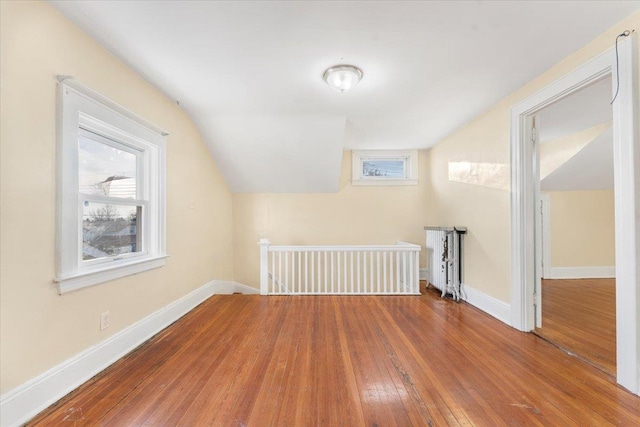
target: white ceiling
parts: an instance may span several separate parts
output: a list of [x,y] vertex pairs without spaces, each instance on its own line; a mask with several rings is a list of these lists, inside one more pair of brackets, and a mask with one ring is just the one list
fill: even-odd
[[[505,1],[355,2],[267,1],[245,2],[113,1],[51,1],[54,6],[182,106],[195,122],[234,192],[291,192],[336,191],[340,171],[341,149],[397,149],[430,147],[639,8],[640,1]],[[363,81],[349,93],[341,94],[330,89],[321,79],[325,68],[341,63],[353,64],[365,71]]]
[[614,188],[613,134],[613,128],[612,125],[561,166],[541,180],[541,191],[610,190]]
[[610,102],[613,96],[613,79],[609,76],[547,107],[536,115],[537,124],[540,142],[543,143],[574,134],[586,129],[611,121],[613,117],[613,111]]

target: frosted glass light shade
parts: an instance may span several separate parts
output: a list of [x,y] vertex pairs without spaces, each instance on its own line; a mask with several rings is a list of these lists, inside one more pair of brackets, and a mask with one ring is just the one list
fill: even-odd
[[330,87],[342,93],[352,88],[361,80],[363,73],[359,68],[351,65],[336,65],[326,70],[323,76],[324,79]]

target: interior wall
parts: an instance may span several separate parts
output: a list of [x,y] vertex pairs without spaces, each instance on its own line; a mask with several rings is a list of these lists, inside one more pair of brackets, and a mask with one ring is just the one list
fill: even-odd
[[549,192],[550,196],[551,267],[578,267],[615,266],[615,223],[614,190],[605,190],[603,191],[569,191]]
[[[327,244],[393,244],[399,240],[419,244],[424,248],[425,238],[423,227],[427,225],[429,174],[429,152],[422,149],[419,153],[419,186],[351,186],[351,151],[344,151],[340,180],[340,189],[338,193],[294,194],[233,194],[234,230],[234,277],[238,282],[259,288],[259,249],[257,242],[262,238],[268,238],[272,244],[300,245]],[[421,254],[421,266],[427,264],[424,249]]]
[[[232,196],[193,123],[179,107],[89,37],[45,2],[17,2],[1,1],[0,5],[1,97],[0,290],[1,378],[0,393],[4,393],[136,322],[211,280],[232,278]],[[165,267],[59,296],[54,283],[56,143],[56,78],[58,74],[69,75],[171,133],[167,141],[167,249],[169,256]],[[110,311],[111,326],[103,332],[99,330],[100,312]]]
[[[469,230],[465,242],[464,282],[469,286],[508,303],[510,299],[510,174],[510,108],[614,45],[616,36],[626,29],[640,28],[640,13],[635,13],[610,29],[533,80],[509,95],[487,111],[455,133],[443,140],[431,150],[431,173],[432,196],[430,200],[432,222],[468,226]],[[476,175],[468,174],[464,180],[449,172],[461,164],[476,165]]]

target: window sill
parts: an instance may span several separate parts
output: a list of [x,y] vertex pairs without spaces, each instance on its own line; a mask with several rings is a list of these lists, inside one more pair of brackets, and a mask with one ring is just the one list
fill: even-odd
[[360,179],[362,180],[352,180],[352,185],[357,186],[405,186],[418,185],[419,181],[417,180],[366,180]]
[[167,255],[163,255],[141,260],[132,261],[125,264],[120,264],[116,266],[110,266],[95,270],[81,272],[55,279],[58,289],[60,295],[73,291],[97,284],[150,270],[164,266]]

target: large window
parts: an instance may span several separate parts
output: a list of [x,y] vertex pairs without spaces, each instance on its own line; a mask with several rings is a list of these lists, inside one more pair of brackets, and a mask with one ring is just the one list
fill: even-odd
[[418,169],[417,150],[398,150],[394,151],[386,150],[371,150],[367,151],[353,151],[352,156],[352,185],[417,185],[418,181]]
[[60,83],[60,100],[58,170],[58,192],[57,281],[61,293],[162,266],[165,258],[165,138],[167,134],[151,124],[73,80],[67,79]]

